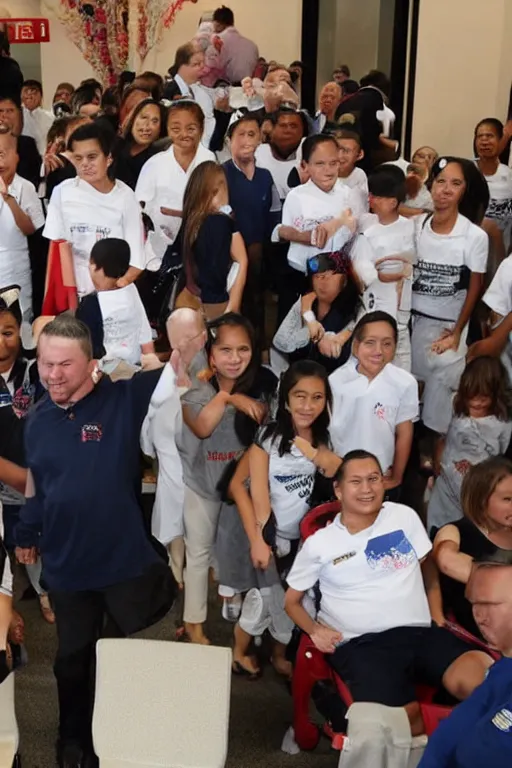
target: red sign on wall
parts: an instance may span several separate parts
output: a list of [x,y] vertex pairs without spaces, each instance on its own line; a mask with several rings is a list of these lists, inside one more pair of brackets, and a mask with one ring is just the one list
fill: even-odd
[[50,27],[48,19],[40,18],[31,19],[8,18],[4,19],[0,19],[0,25],[6,25],[7,33],[10,43],[44,43],[50,41]]

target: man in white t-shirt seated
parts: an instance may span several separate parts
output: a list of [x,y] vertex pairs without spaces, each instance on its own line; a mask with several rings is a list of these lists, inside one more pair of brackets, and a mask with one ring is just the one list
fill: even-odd
[[[420,708],[416,698],[415,685],[421,681],[434,686],[442,685],[456,698],[465,699],[483,680],[492,661],[488,655],[471,647],[445,629],[432,624],[427,595],[430,585],[430,565],[428,557],[432,545],[417,514],[410,507],[390,502],[383,503],[384,491],[383,475],[376,457],[365,451],[353,451],[345,456],[334,482],[335,493],[341,504],[341,511],[332,524],[309,537],[299,552],[287,579],[286,610],[294,622],[306,633],[321,652],[328,654],[330,663],[348,686],[354,700],[405,708],[414,736],[424,732]],[[302,597],[318,582],[321,598],[320,607],[315,621],[302,606]]]
[[137,289],[133,282],[119,289],[118,282],[128,271],[130,262],[130,247],[126,241],[118,238],[105,238],[94,245],[91,251],[89,267],[91,278],[96,291],[83,298],[76,312],[76,317],[86,324],[90,330],[94,357],[101,360],[104,372],[111,373],[121,361],[135,367],[140,364],[142,355],[154,355],[151,327]]

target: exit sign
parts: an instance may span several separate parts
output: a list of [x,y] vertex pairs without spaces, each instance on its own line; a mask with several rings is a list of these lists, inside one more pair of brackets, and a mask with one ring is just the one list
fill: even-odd
[[48,19],[40,18],[29,19],[27,18],[8,18],[4,19],[0,19],[0,25],[5,25],[9,42],[14,44],[33,43],[44,43],[50,41],[50,27]]

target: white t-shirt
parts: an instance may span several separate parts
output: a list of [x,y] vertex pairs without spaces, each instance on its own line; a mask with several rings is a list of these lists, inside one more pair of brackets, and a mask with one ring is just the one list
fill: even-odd
[[407,506],[386,501],[373,525],[355,534],[350,534],[337,515],[333,523],[308,537],[298,554],[287,578],[289,586],[298,591],[307,591],[319,582],[321,601],[318,618],[320,622],[341,632],[345,641],[364,634],[382,632],[401,626],[428,627],[432,623],[422,576],[420,562],[431,551],[432,545],[416,512]]
[[309,509],[309,501],[313,488],[316,470],[314,463],[306,458],[293,444],[289,453],[280,456],[278,450],[279,440],[275,441],[268,437],[264,442],[258,441],[258,445],[269,455],[269,484],[271,508],[276,519],[277,534],[283,538],[296,541],[300,536],[300,522]]
[[[347,209],[353,207],[354,194],[350,188],[343,184],[338,179],[330,192],[324,192],[310,180],[306,183],[290,191],[283,205],[282,225],[290,226],[301,232],[314,230],[319,224],[340,216]],[[290,243],[288,254],[288,263],[296,270],[306,273],[308,259],[320,253],[325,253],[339,250],[351,237],[351,233],[347,227],[343,226],[327,242],[323,248],[297,243]]]
[[95,290],[89,272],[89,259],[92,248],[97,241],[107,238],[118,238],[126,240],[130,247],[130,265],[143,270],[145,266],[144,245],[144,235],[141,211],[133,192],[124,182],[117,180],[112,190],[108,193],[101,193],[81,178],[75,178],[64,181],[56,187],[49,202],[46,225],[43,233],[49,240],[66,240],[72,245],[77,291],[81,297]]
[[140,203],[144,203],[144,210],[152,220],[155,227],[164,237],[168,243],[174,242],[181,225],[181,217],[168,216],[161,213],[161,207],[182,211],[184,193],[189,177],[197,166],[206,161],[216,161],[215,155],[210,151],[200,144],[188,170],[184,171],[174,157],[174,146],[170,147],[167,151],[159,153],[148,160],[144,165],[139,176],[135,191],[136,198]]
[[354,193],[353,199],[356,206],[352,213],[357,217],[369,211],[369,196],[368,179],[366,174],[360,167],[355,167],[348,177],[338,179],[341,183],[349,187]]
[[[483,302],[494,312],[504,318],[512,311],[512,255],[507,257],[501,262],[489,287],[483,297]],[[512,334],[511,332],[507,346],[502,358],[512,380]],[[495,324],[498,325],[501,320]]]
[[407,207],[420,210],[429,211],[433,211],[433,203],[431,194],[425,184],[423,184],[415,198],[406,197],[404,204]]
[[290,191],[288,183],[288,178],[292,169],[299,167],[302,154],[298,151],[285,160],[275,158],[272,152],[270,144],[266,143],[258,146],[255,153],[256,166],[269,170],[272,176],[274,183],[279,195],[280,200],[284,200]]
[[[4,286],[19,283],[24,275],[30,280],[30,265],[27,238],[18,227],[8,203],[0,195],[0,285]],[[13,196],[20,207],[30,218],[36,230],[41,228],[44,224],[44,216],[42,207],[33,184],[15,173],[13,180],[8,189],[8,193]]]
[[35,140],[39,154],[43,157],[46,152],[47,144],[47,135],[50,128],[56,119],[54,114],[40,107],[32,111],[23,106],[23,126],[22,135],[31,137]]
[[350,451],[360,449],[366,450],[378,457],[383,473],[393,465],[395,449],[395,433],[397,425],[407,421],[417,421],[419,417],[418,385],[414,377],[408,372],[390,363],[372,380],[357,371],[357,359],[352,358],[328,377],[333,395],[333,411],[330,424],[330,434],[335,452],[342,457]]
[[[396,222],[386,225],[379,223],[378,219],[370,222],[368,216],[368,225],[363,230],[361,237],[357,238],[354,247],[353,258],[356,269],[358,261],[363,258],[370,260],[375,266],[379,274],[401,273],[405,266],[404,262],[392,257],[399,256],[407,260],[412,265],[415,261],[415,228],[412,220],[399,216]],[[412,276],[396,282],[385,283],[377,278],[368,286],[363,295],[363,301],[367,311],[382,311],[386,312],[396,319],[398,310],[409,312],[411,308],[412,278]]]
[[467,294],[467,284],[464,280],[464,267],[471,272],[484,274],[486,270],[489,247],[488,235],[479,227],[470,222],[467,218],[459,214],[454,227],[450,234],[437,234],[432,229],[432,218],[425,214],[413,218],[417,231],[417,258],[413,281],[412,307],[417,313],[445,321],[456,322],[459,316]]
[[509,249],[512,225],[512,169],[505,165],[500,163],[495,173],[489,176],[484,176],[489,188],[490,200],[485,216],[494,219],[504,234],[504,242],[507,254]]
[[141,345],[152,341],[152,334],[150,325],[138,291],[133,283],[122,288],[110,291],[99,291],[97,295],[103,321],[104,345],[106,352],[104,359],[111,360],[121,359],[133,365],[139,364],[141,356]]

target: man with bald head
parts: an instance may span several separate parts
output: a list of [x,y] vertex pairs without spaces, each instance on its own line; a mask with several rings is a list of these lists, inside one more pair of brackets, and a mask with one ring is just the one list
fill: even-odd
[[431,738],[419,768],[509,768],[512,764],[512,552],[502,550],[485,562],[475,562],[466,590],[466,596],[472,605],[474,618],[480,630],[490,646],[503,655],[490,669],[486,679],[467,700],[458,706],[450,717],[442,723]]
[[315,133],[321,133],[327,122],[334,122],[336,110],[341,102],[342,96],[342,90],[340,85],[333,81],[325,84],[320,91],[319,100],[319,108],[316,114],[314,122]]

